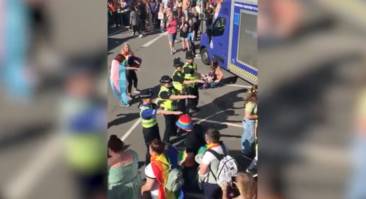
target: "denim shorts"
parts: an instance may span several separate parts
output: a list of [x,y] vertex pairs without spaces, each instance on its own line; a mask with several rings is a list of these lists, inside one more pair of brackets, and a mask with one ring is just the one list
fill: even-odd
[[194,32],[190,32],[192,33],[188,33],[188,40],[189,40],[193,41],[194,37]]

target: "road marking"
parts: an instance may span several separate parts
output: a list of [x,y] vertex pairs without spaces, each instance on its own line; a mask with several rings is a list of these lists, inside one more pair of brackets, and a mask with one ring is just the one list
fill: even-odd
[[145,48],[148,47],[158,40],[162,37],[168,34],[165,32],[163,33],[161,33],[156,37],[144,44],[141,46]]
[[197,124],[208,120],[208,119],[218,115],[220,114],[228,111],[232,109],[228,109],[226,110],[222,110],[215,113],[206,117],[207,118],[204,118],[198,121]]
[[228,84],[225,86],[236,87],[245,88],[250,89],[252,86],[241,85],[237,84]]
[[39,179],[46,173],[48,169],[52,168],[51,165],[54,164],[61,154],[62,150],[61,145],[62,147],[61,140],[62,142],[61,134],[57,134],[50,138],[46,141],[45,145],[41,145],[36,153],[32,154],[37,154],[31,160],[21,171],[21,172],[6,185],[4,192],[6,198],[13,199],[17,199],[26,198],[29,193],[34,187]]
[[133,131],[139,124],[141,122],[141,118],[139,118],[130,128],[121,138],[121,140],[123,140],[124,141]]
[[236,124],[234,123],[225,122],[210,120],[205,120],[204,122],[212,123],[217,124],[222,124],[233,127],[242,128],[244,127],[240,124]]

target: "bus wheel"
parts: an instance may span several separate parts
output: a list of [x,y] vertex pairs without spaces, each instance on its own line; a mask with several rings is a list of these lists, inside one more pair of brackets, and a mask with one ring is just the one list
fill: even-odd
[[200,52],[202,62],[207,65],[211,64],[210,63],[209,56],[208,58],[208,53],[206,48],[202,48]]

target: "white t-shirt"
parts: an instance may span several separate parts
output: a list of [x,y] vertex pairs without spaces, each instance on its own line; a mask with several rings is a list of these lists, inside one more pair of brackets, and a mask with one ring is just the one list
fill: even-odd
[[[210,165],[213,164],[214,161],[217,161],[217,167],[218,165],[218,160],[215,155],[211,152],[206,151],[203,156],[202,159],[201,164],[204,164],[208,166],[213,169]],[[211,173],[210,171],[208,171],[205,176],[203,180],[203,181],[207,182],[211,184],[217,184],[216,180],[214,174],[212,174],[217,172],[216,171],[212,171],[214,173]],[[221,146],[217,146],[210,149],[222,155],[224,154],[224,151],[222,147]]]
[[156,180],[156,177],[154,173],[150,162],[145,168],[145,176],[148,178],[155,179],[155,182],[151,191],[150,191],[152,199],[158,199],[159,190],[159,186]]
[[[218,159],[210,152],[205,152],[204,156],[202,158],[202,162],[200,162],[206,165],[209,165],[213,160]],[[221,146],[217,146],[212,148],[211,149],[211,150],[216,151],[218,153],[223,155],[224,154],[223,149]]]

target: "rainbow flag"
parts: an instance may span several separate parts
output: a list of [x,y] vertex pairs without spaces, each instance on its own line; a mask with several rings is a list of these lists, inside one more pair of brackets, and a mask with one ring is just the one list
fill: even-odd
[[151,159],[151,163],[152,169],[155,175],[159,185],[159,194],[158,198],[161,199],[175,199],[177,198],[175,194],[176,193],[169,192],[165,190],[165,184],[167,180],[169,174],[170,164],[167,158],[164,154],[160,154],[162,155],[152,156]]

